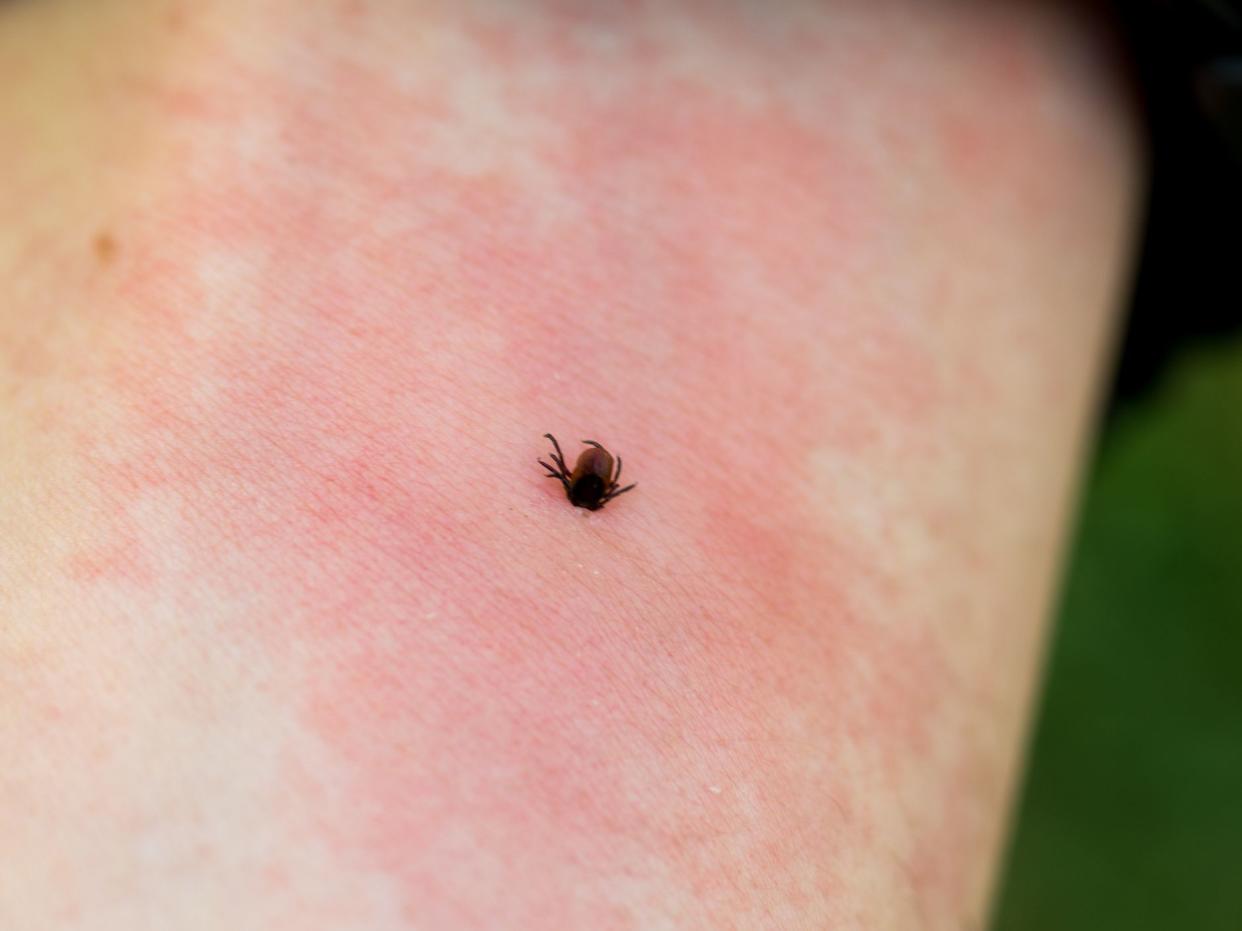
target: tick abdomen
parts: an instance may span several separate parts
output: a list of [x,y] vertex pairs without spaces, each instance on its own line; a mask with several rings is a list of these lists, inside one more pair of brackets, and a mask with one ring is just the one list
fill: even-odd
[[612,456],[606,451],[596,448],[591,448],[584,451],[579,457],[575,465],[574,474],[585,477],[589,475],[598,477],[606,483],[611,479],[614,461]]

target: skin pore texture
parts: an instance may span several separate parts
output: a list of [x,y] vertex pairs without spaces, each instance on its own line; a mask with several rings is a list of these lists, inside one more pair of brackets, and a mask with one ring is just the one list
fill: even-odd
[[[3,928],[55,929],[954,929],[983,927],[1074,488],[1126,269],[1140,167],[1128,101],[1107,33],[1072,5],[905,0],[619,3],[28,0],[0,5],[0,923]],[[621,455],[635,489],[595,514],[572,506],[536,463],[551,430],[573,462],[587,437]]]

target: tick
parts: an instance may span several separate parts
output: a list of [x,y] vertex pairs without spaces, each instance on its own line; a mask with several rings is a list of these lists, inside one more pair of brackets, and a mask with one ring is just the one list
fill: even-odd
[[592,440],[582,440],[588,448],[581,452],[572,471],[568,469],[557,440],[550,433],[543,435],[550,440],[555,450],[550,456],[556,468],[540,459],[539,463],[547,470],[548,476],[560,480],[572,505],[594,511],[603,508],[608,501],[634,488],[635,483],[618,489],[618,481],[621,473],[622,459],[616,456],[614,469],[614,456],[597,442]]

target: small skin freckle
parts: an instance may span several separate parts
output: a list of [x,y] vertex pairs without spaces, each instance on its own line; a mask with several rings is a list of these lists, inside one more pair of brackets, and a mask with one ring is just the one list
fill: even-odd
[[95,257],[101,265],[109,265],[116,257],[119,247],[115,238],[108,231],[102,231],[94,237],[92,246]]

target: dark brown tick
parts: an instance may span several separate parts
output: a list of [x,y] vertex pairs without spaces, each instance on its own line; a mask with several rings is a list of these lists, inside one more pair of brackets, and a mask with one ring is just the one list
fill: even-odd
[[616,457],[614,470],[614,457],[600,444],[592,440],[582,440],[589,448],[581,452],[572,471],[568,469],[557,440],[550,434],[544,434],[552,443],[555,450],[550,456],[556,468],[540,459],[539,463],[547,470],[548,476],[560,480],[571,504],[594,511],[602,508],[609,500],[632,489],[635,483],[618,489],[618,481],[621,473],[622,461],[620,457]]

